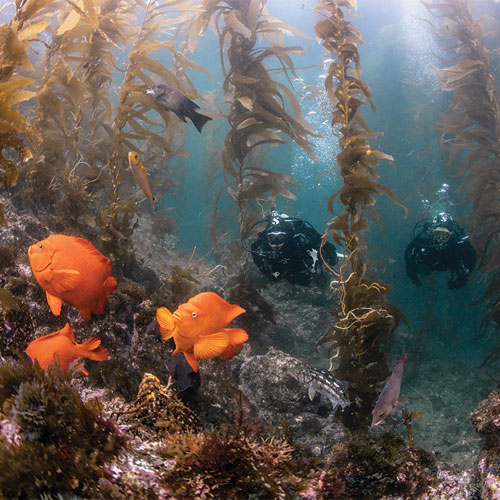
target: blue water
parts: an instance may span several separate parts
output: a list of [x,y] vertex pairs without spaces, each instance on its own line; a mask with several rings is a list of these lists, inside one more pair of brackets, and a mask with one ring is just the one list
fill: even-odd
[[[450,449],[449,460],[460,462],[461,447],[454,458],[452,452],[461,439],[471,451],[479,442],[467,419],[468,414],[494,385],[480,364],[494,345],[494,336],[479,332],[485,305],[473,305],[485,291],[484,276],[476,270],[465,289],[451,291],[446,287],[447,275],[424,276],[424,286],[416,287],[406,278],[403,255],[414,223],[448,209],[465,228],[470,227],[471,208],[457,192],[458,181],[443,161],[439,147],[438,112],[446,109],[447,97],[442,94],[434,78],[440,52],[424,19],[430,18],[420,1],[387,1],[359,0],[358,16],[351,19],[362,34],[364,42],[360,49],[363,80],[370,86],[378,112],[374,113],[365,105],[363,115],[373,130],[384,133],[373,145],[395,158],[394,165],[383,161],[378,168],[380,179],[409,210],[408,216],[385,196],[378,196],[376,210],[369,213],[370,229],[367,233],[368,246],[367,258],[370,268],[378,279],[394,285],[389,297],[406,317],[410,328],[403,324],[385,347],[389,357],[395,359],[405,347],[409,358],[402,392],[410,410],[421,410],[424,414],[415,424],[416,443],[443,451]],[[305,117],[324,138],[312,138],[317,158],[313,159],[292,143],[267,150],[262,167],[291,174],[300,185],[293,189],[298,201],[278,199],[278,207],[290,214],[306,218],[322,233],[331,217],[327,209],[327,199],[342,185],[334,160],[338,150],[338,143],[331,133],[329,108],[322,89],[325,74],[321,61],[328,56],[314,38],[314,1],[274,0],[268,5],[270,13],[295,26],[312,38],[286,37],[289,45],[300,44],[306,51],[305,55],[293,58],[297,67],[313,66],[298,70],[299,79],[293,81]],[[187,161],[182,193],[172,200],[175,215],[179,218],[180,242],[190,249],[195,246],[202,252],[210,248],[207,227],[217,193],[212,187],[221,186],[222,170],[220,164],[213,165],[210,179],[199,173],[208,149],[213,146],[213,135],[208,143],[192,127],[188,127],[187,147],[192,155]],[[201,94],[222,84],[217,43],[212,33],[207,32],[192,59],[208,68],[214,77],[213,81],[204,76],[194,78]],[[226,195],[221,204],[224,216],[220,218],[221,230],[237,231],[236,205]],[[218,125],[217,138],[221,143],[227,129],[224,123]],[[223,98],[219,88],[217,98]]]
[[[448,209],[465,228],[470,228],[471,207],[457,191],[458,182],[442,159],[439,146],[438,111],[445,111],[447,102],[434,78],[440,52],[424,19],[429,19],[428,13],[418,0],[358,0],[358,15],[351,20],[362,34],[364,44],[359,48],[364,80],[371,88],[377,113],[364,105],[363,115],[372,129],[384,133],[373,145],[395,158],[394,165],[383,161],[378,168],[380,179],[409,210],[408,216],[385,195],[377,197],[376,210],[369,210],[370,229],[367,233],[367,263],[376,278],[393,285],[389,297],[407,318],[409,328],[403,324],[385,346],[388,358],[396,359],[405,347],[408,357],[402,393],[409,409],[424,411],[415,425],[416,444],[450,453],[447,458],[459,464],[460,447],[454,456],[455,444],[461,439],[470,450],[477,450],[478,441],[467,420],[467,415],[495,384],[479,366],[496,341],[492,331],[480,332],[481,321],[485,313],[484,304],[474,305],[486,290],[485,277],[477,269],[465,288],[451,291],[446,287],[447,276],[436,274],[424,277],[424,286],[416,287],[406,278],[403,256],[413,225],[418,221]],[[313,10],[314,0],[269,0],[269,13],[293,25],[311,38],[286,36],[287,45],[302,45],[306,54],[294,57],[299,78],[291,77],[305,117],[324,138],[312,138],[316,155],[314,160],[292,142],[265,151],[262,167],[291,174],[299,185],[293,190],[298,200],[277,199],[279,209],[306,219],[322,233],[332,216],[327,210],[327,200],[342,184],[334,161],[339,148],[330,126],[330,111],[322,88],[325,74],[322,62],[328,56],[315,39],[313,27],[317,17]],[[177,221],[179,244],[189,255],[196,246],[196,255],[204,255],[212,246],[208,229],[217,196],[224,184],[219,152],[228,129],[226,120],[219,116],[199,134],[190,123],[183,125],[189,157],[175,157],[169,166],[179,186],[168,193],[164,201]],[[206,101],[198,100],[202,112],[225,112],[218,41],[209,29],[200,40],[192,60],[209,70],[213,78],[192,70],[189,75]],[[227,193],[221,196],[218,233],[229,232],[228,240],[238,240],[237,206]],[[338,202],[334,207],[337,213],[344,209]],[[2,16],[9,20],[12,13],[6,10]],[[307,304],[307,290],[304,295],[304,308]]]

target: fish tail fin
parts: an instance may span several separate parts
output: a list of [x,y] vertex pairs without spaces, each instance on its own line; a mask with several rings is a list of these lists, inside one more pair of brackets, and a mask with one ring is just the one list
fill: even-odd
[[157,308],[156,318],[158,322],[160,329],[160,333],[163,340],[167,340],[171,338],[174,334],[175,326],[175,322],[172,313],[168,309],[164,307]]
[[98,361],[106,361],[109,357],[109,352],[107,348],[101,346],[101,340],[98,336],[94,336],[84,341],[81,345],[82,353],[82,357],[93,360]]
[[117,283],[114,277],[108,276],[103,284],[103,291],[96,305],[92,310],[93,313],[98,315],[103,313],[105,308],[106,300],[107,296],[113,292],[117,286]]
[[248,339],[248,335],[246,331],[240,328],[227,328],[226,327],[225,332],[229,334],[229,343],[234,346],[246,342]]
[[205,115],[199,113],[192,109],[189,114],[187,114],[188,117],[193,123],[199,132],[201,133],[203,127],[207,122],[212,120],[213,119]]
[[225,349],[220,356],[224,359],[228,361],[232,359],[235,355],[240,349],[236,350],[235,347],[243,343],[248,340],[248,335],[246,331],[240,328],[226,328],[225,332],[229,334],[229,345]]

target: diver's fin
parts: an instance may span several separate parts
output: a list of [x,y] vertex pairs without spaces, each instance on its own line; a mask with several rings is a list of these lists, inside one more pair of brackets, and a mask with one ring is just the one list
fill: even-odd
[[60,298],[50,294],[46,292],[47,301],[52,313],[56,316],[59,316],[61,311],[62,301]]

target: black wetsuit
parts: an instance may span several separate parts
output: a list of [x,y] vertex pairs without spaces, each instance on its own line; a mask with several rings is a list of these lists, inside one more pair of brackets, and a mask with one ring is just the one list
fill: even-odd
[[[281,215],[279,225],[272,225],[270,221],[265,230],[259,233],[257,239],[251,244],[251,251],[254,262],[261,272],[272,281],[276,282],[285,279],[291,283],[308,287],[322,266],[321,256],[332,268],[338,260],[334,244],[327,242],[322,246],[320,255],[321,235],[311,226],[302,220]],[[278,228],[284,232],[286,236],[282,247],[273,249],[268,245],[268,235]]]
[[417,274],[417,269],[419,264],[427,265],[431,270],[444,271],[451,271],[451,276],[447,286],[450,288],[462,288],[466,283],[469,275],[475,267],[476,256],[475,251],[464,231],[458,224],[453,223],[452,231],[450,237],[446,243],[439,244],[434,240],[433,231],[437,225],[441,226],[444,224],[426,224],[422,232],[413,239],[407,247],[405,253],[406,270],[407,274],[416,285],[423,285]]

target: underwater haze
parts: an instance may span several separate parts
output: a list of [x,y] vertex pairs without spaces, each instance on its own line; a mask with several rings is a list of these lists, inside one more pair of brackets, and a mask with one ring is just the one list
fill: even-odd
[[[5,0],[0,3],[0,401],[0,497],[5,498],[329,498],[480,498],[495,498],[478,461],[481,450],[498,461],[496,390],[499,384],[500,206],[499,1],[492,0],[279,0]],[[435,230],[462,248],[472,243],[475,262],[451,264]],[[493,403],[481,407],[493,423],[481,427],[471,414],[488,395]],[[16,463],[28,464],[37,481],[26,487]],[[447,493],[442,471],[456,476],[457,493]],[[420,286],[408,269],[411,240]],[[60,471],[45,480],[43,467]],[[79,476],[80,455],[88,462]],[[387,410],[377,422],[376,408]],[[67,443],[67,459],[58,454]]]

